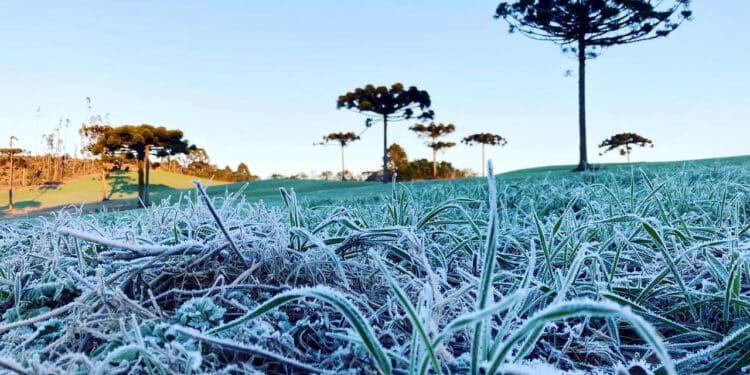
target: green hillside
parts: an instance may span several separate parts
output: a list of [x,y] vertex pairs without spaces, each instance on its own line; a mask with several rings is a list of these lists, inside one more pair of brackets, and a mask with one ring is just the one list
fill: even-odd
[[[58,185],[45,185],[37,188],[17,190],[14,191],[14,208],[21,213],[69,204],[80,205],[101,205],[102,197],[101,183],[97,174],[72,180]],[[159,171],[151,172],[150,192],[153,199],[158,200],[194,187],[193,181],[195,177]],[[121,172],[109,174],[107,197],[111,201],[110,205],[114,204],[125,205],[130,204],[135,205],[137,194],[137,172]],[[8,210],[7,190],[2,190],[0,194],[0,216]],[[210,185],[215,187],[228,183],[213,181]],[[204,184],[208,181],[203,180]]]
[[[97,176],[90,176],[68,182],[64,184],[17,191],[14,194],[15,209],[24,216],[32,216],[39,210],[50,210],[56,207],[66,205],[83,205],[93,210],[108,209],[112,211],[137,207],[137,176],[135,172],[123,172],[110,175],[109,182],[108,202],[101,203],[101,186]],[[336,181],[283,179],[285,180],[266,180],[249,182],[244,192],[246,199],[253,201],[261,200],[270,205],[282,204],[278,188],[293,189],[298,195],[300,200],[324,204],[354,199],[377,199],[391,190],[389,184],[370,182]],[[689,168],[699,166],[724,166],[750,163],[750,155],[733,157],[671,162],[602,164],[597,166],[600,171],[615,172],[640,168],[656,171],[666,168]],[[168,198],[175,199],[181,194],[194,194],[194,177],[158,171],[154,171],[151,175],[150,189],[152,201],[157,202]],[[540,167],[513,171],[498,175],[498,178],[509,180],[559,178],[575,175],[572,165]],[[229,183],[199,179],[204,185],[208,185],[207,191],[210,195],[223,196],[225,192],[234,193],[240,190],[247,183]],[[404,185],[417,189],[433,186],[437,184],[460,185],[477,179],[435,180],[405,182]],[[7,217],[7,199],[3,196],[0,200],[0,217]]]

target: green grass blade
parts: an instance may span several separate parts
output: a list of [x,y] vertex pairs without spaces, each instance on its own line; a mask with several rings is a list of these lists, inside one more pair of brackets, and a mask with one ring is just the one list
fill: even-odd
[[373,357],[376,365],[382,374],[392,374],[391,362],[384,349],[361,313],[339,292],[327,287],[317,286],[318,287],[300,288],[280,293],[241,317],[207,332],[211,334],[215,334],[240,325],[260,316],[273,309],[302,298],[314,298],[329,303],[337,309],[354,328],[361,338],[367,350]]
[[[605,318],[609,317],[620,318],[629,321],[638,334],[647,342],[663,364],[668,375],[676,374],[674,365],[663,342],[651,325],[630,310],[610,302],[602,301],[598,302],[584,299],[571,301],[547,307],[528,319],[505,340],[492,355],[487,373],[495,374],[503,363],[507,360],[512,348],[517,341],[524,339],[525,343],[521,346],[526,348],[528,342],[534,342],[538,339],[538,335],[547,323],[578,316],[598,317]],[[517,356],[513,360],[521,360],[522,356]]]
[[441,374],[441,367],[436,354],[435,349],[432,345],[426,329],[422,323],[416,309],[412,304],[405,293],[392,276],[382,260],[375,252],[369,252],[370,256],[377,264],[386,279],[391,290],[401,306],[407,314],[411,322],[415,328],[433,365],[433,369],[437,374]]
[[[492,277],[494,272],[495,258],[495,252],[497,244],[497,229],[498,225],[497,208],[497,194],[495,184],[495,180],[491,161],[488,161],[487,177],[488,185],[489,213],[490,219],[488,224],[486,240],[483,253],[482,274],[481,272],[476,305],[476,310],[480,311],[484,309],[493,302],[492,297],[493,290],[492,285]],[[476,324],[472,341],[471,356],[471,371],[472,375],[478,375],[479,371],[478,364],[486,358],[489,340],[489,333],[487,327],[481,321]]]

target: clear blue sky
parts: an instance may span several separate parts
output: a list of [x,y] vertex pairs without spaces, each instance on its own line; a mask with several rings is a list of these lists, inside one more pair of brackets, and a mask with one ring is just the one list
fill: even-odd
[[[535,166],[577,163],[577,78],[565,76],[565,70],[576,70],[576,62],[562,54],[556,45],[507,33],[507,24],[492,17],[498,1],[305,1],[252,1],[4,2],[0,16],[0,143],[4,147],[10,135],[18,136],[21,148],[40,151],[41,134],[51,132],[61,117],[71,119],[67,150],[72,153],[78,140],[77,131],[87,114],[85,97],[92,97],[93,113],[108,114],[113,125],[147,123],[182,129],[189,140],[207,149],[213,163],[234,167],[244,160],[255,174],[338,171],[339,147],[311,146],[330,131],[362,131],[363,116],[334,108],[337,96],[368,83],[379,85],[400,82],[430,91],[437,122],[455,123],[458,131],[446,140],[456,141],[473,132],[494,132],[509,138],[508,146],[488,150],[499,171]],[[667,38],[611,48],[587,65],[589,159],[594,162],[622,161],[617,152],[599,156],[595,145],[613,133],[634,131],[654,140],[655,148],[634,151],[633,161],[673,160],[750,154],[750,32],[746,26],[750,0],[694,1],[694,20],[683,25]],[[356,173],[381,167],[382,126],[376,125],[347,149],[347,167]],[[411,159],[432,157],[429,149],[408,129],[410,122],[389,126],[389,141],[402,144]],[[460,167],[480,170],[480,148],[459,145],[438,156]]]

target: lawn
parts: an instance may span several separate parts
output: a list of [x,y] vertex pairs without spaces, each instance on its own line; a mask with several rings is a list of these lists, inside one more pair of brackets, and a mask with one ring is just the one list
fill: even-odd
[[[368,196],[376,198],[391,189],[388,185],[369,182],[309,180],[288,179],[255,181],[248,183],[233,183],[197,179],[208,186],[207,191],[211,196],[223,196],[226,192],[234,193],[243,188],[245,198],[255,201],[262,200],[269,205],[278,205],[282,203],[278,188],[292,189],[306,200],[320,203],[331,202],[358,197]],[[100,176],[87,176],[55,186],[45,186],[33,189],[15,190],[14,195],[15,208],[25,218],[34,216],[34,210],[47,209],[67,205],[85,205],[93,209],[103,209]],[[193,193],[195,177],[159,171],[154,171],[151,175],[150,191],[152,202],[158,202],[164,199],[176,200],[182,194]],[[112,173],[108,181],[108,196],[110,210],[137,206],[137,172]],[[604,164],[598,167],[607,171],[628,171],[634,168],[645,168],[656,171],[665,168],[708,166],[718,163],[722,165],[740,165],[750,162],[750,155],[737,157],[678,162]],[[506,180],[540,179],[573,176],[573,164],[526,169],[504,173],[498,176]],[[405,184],[418,189],[444,183],[452,185],[478,180],[476,179],[444,181],[418,181]],[[8,191],[0,191],[1,202],[5,202],[0,207],[0,218],[11,218],[7,213],[7,200],[3,195]]]
[[745,372],[750,364],[750,161],[748,157],[687,162],[609,166],[596,172],[570,173],[566,166],[512,172],[494,178],[395,184],[374,184],[307,181],[259,181],[242,190],[235,183],[216,188],[210,206],[191,189],[180,202],[161,202],[149,208],[104,215],[63,214],[36,222],[0,220],[0,368],[21,372],[80,373],[312,373],[316,372],[409,374],[462,373],[731,374]]
[[[47,185],[36,188],[19,189],[14,191],[14,207],[21,212],[31,210],[72,204],[77,205],[96,205],[102,201],[101,183],[99,175],[93,175],[79,178],[57,185]],[[159,171],[155,171],[150,174],[150,191],[153,198],[159,200],[194,187],[193,181],[195,177]],[[111,200],[122,200],[135,206],[137,195],[137,172],[115,172],[110,174],[108,181],[107,198]],[[0,192],[2,199],[3,205],[0,205],[0,215],[8,209],[7,200],[7,190]],[[215,187],[226,184],[225,182],[212,181],[211,185]]]

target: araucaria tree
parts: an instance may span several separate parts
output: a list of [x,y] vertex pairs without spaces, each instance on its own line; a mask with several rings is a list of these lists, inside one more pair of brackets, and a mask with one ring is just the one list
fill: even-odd
[[149,157],[151,155],[162,157],[169,155],[185,154],[195,147],[189,145],[187,140],[183,140],[183,132],[178,129],[167,129],[163,126],[157,127],[146,124],[137,126],[125,125],[116,127],[97,125],[90,130],[96,132],[97,136],[96,140],[88,146],[89,151],[96,155],[120,155],[137,160],[138,178],[138,196],[143,205],[149,205],[149,194],[148,189],[150,164]]
[[352,142],[360,139],[361,138],[352,132],[340,132],[336,133],[331,133],[323,137],[325,143],[335,141],[339,143],[341,147],[341,176],[343,182],[346,175],[345,171],[344,148]]
[[650,140],[644,137],[634,133],[622,133],[611,136],[609,139],[604,140],[598,147],[601,148],[607,148],[599,155],[618,148],[620,149],[620,154],[626,156],[627,162],[630,162],[630,154],[632,151],[632,145],[638,145],[642,147],[649,145],[653,148],[653,142]]
[[[337,109],[345,108],[359,112],[368,116],[366,124],[370,126],[372,122],[382,120],[384,128],[383,157],[383,181],[385,184],[388,180],[387,168],[388,164],[387,146],[387,126],[389,121],[407,120],[413,118],[425,120],[434,118],[434,112],[430,110],[431,102],[430,97],[427,91],[420,90],[413,86],[407,89],[400,83],[396,83],[389,87],[368,85],[363,88],[359,88],[340,96],[337,101]],[[418,110],[419,114],[414,112]]]
[[486,133],[476,133],[463,138],[462,142],[468,145],[481,144],[482,148],[482,176],[486,175],[485,174],[485,145],[500,146],[504,146],[507,144],[507,140],[501,136],[496,134]]
[[572,54],[578,59],[579,119],[579,162],[577,170],[585,170],[589,168],[586,150],[585,85],[585,60],[596,57],[602,49],[616,45],[627,44],[666,36],[676,29],[682,22],[690,18],[689,0],[518,0],[500,3],[496,10],[495,18],[502,18],[510,24],[510,32],[517,31],[526,36],[534,39],[554,42],[562,47],[563,52]]
[[433,122],[428,125],[420,124],[416,124],[408,129],[417,133],[418,135],[430,138],[430,140],[425,144],[432,149],[433,178],[437,178],[437,164],[436,155],[439,150],[455,146],[455,142],[447,142],[437,141],[438,138],[451,133],[455,131],[455,127],[452,123],[446,125],[441,123],[437,124]]

